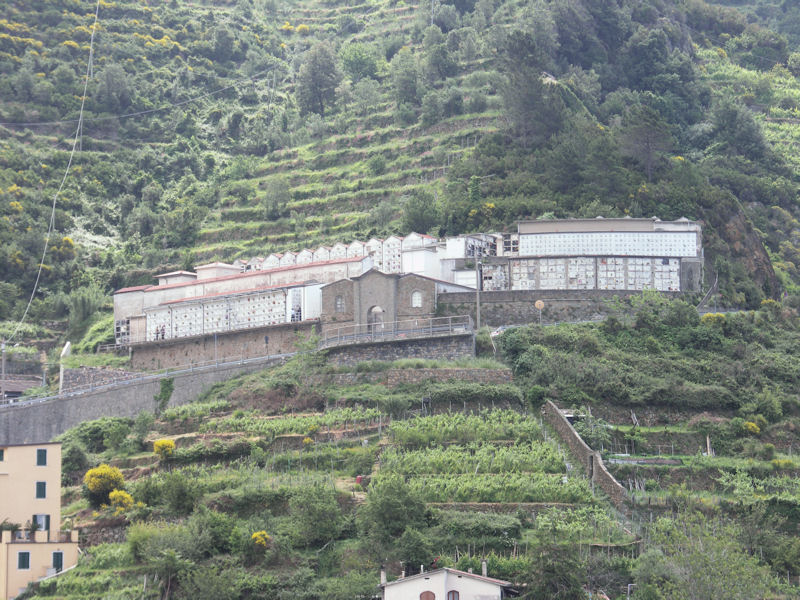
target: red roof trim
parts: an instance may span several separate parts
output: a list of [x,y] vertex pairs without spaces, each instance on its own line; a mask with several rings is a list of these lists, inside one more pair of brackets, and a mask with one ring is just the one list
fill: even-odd
[[149,285],[144,285],[122,288],[112,293],[115,294],[124,293],[138,291],[142,291],[151,287],[155,287],[151,284],[147,284]]

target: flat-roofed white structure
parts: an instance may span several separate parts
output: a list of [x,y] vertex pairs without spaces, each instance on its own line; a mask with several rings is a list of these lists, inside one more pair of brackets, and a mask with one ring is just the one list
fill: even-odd
[[645,289],[654,289],[667,292],[698,291],[701,283],[703,257],[701,228],[699,224],[685,219],[664,222],[657,219],[599,218],[595,219],[580,219],[525,221],[518,224],[518,256],[509,258],[509,289],[530,290],[570,290],[637,291]]
[[611,219],[597,218],[593,219],[578,219],[527,221],[519,222],[518,227],[520,256],[625,256],[648,257],[696,257],[702,254],[701,227],[696,223],[685,219],[669,222],[651,219],[615,218]]

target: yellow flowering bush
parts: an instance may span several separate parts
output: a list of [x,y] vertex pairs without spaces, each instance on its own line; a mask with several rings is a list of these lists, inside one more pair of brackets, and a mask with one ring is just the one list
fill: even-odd
[[175,447],[175,442],[170,439],[155,440],[153,450],[156,455],[158,455],[161,460],[165,460],[170,457],[174,453]]
[[266,531],[262,530],[252,533],[251,539],[254,544],[255,545],[266,549],[271,541],[271,536],[268,535]]
[[119,516],[133,507],[134,503],[133,498],[129,493],[122,490],[114,489],[109,495],[110,507],[114,509],[114,515]]
[[313,444],[313,442],[312,438],[308,437],[305,437],[302,442],[304,447],[306,447],[312,444]]
[[713,326],[722,326],[725,322],[726,318],[723,313],[706,313],[701,317],[701,321],[704,325]]
[[746,421],[743,425],[744,430],[749,433],[755,435],[759,435],[761,432],[761,428],[755,423],[750,421]]
[[109,496],[112,491],[124,489],[124,478],[120,470],[107,464],[102,464],[97,467],[88,470],[84,476],[85,494],[93,507],[98,507],[109,502]]
[[299,24],[295,29],[295,30],[298,34],[305,35],[309,35],[310,33],[310,29],[308,25],[304,24]]

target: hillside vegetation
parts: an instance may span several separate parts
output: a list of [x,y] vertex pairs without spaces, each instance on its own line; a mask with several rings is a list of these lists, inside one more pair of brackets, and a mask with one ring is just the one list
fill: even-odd
[[[504,332],[498,348],[514,372],[514,384],[496,386],[447,380],[447,371],[429,381],[390,387],[375,382],[376,364],[355,367],[348,386],[334,381],[343,370],[327,366],[322,355],[299,356],[285,365],[220,384],[196,403],[164,410],[158,417],[144,413],[134,420],[108,418],[86,423],[64,434],[65,517],[76,527],[124,526],[128,541],[88,548],[77,569],[40,587],[32,597],[85,598],[369,598],[376,593],[379,564],[387,566],[391,577],[435,565],[477,570],[485,557],[491,574],[514,582],[526,598],[585,597],[584,589],[623,599],[629,583],[637,583],[634,598],[685,598],[689,584],[703,587],[699,597],[737,598],[796,597],[800,573],[798,458],[800,408],[797,403],[798,325],[796,312],[771,301],[755,312],[697,317],[684,302],[665,303],[644,296],[633,319],[610,318],[601,324],[521,327]],[[575,425],[590,445],[604,453],[610,469],[631,492],[633,511],[626,518],[583,478],[581,465],[542,422],[538,409],[547,398],[581,416]],[[87,469],[107,462],[122,469],[125,493],[106,499],[79,485]],[[404,361],[394,368],[447,367],[447,363]],[[429,410],[419,411],[421,396],[431,397]]]
[[[703,219],[708,273],[719,274],[723,302],[755,308],[762,298],[795,291],[798,282],[797,201],[794,149],[798,62],[786,38],[732,10],[695,1],[460,1],[419,5],[379,0],[352,5],[312,0],[164,3],[101,0],[79,149],[56,205],[54,230],[30,316],[34,323],[69,318],[71,334],[80,333],[113,288],[150,281],[154,272],[214,259],[229,260],[320,243],[417,229],[442,234],[511,227],[521,217],[621,215]],[[0,26],[0,127],[4,133],[0,148],[0,319],[20,317],[36,279],[52,200],[65,169],[76,128],[95,5],[84,0],[10,2]],[[790,30],[772,11],[763,24]]]

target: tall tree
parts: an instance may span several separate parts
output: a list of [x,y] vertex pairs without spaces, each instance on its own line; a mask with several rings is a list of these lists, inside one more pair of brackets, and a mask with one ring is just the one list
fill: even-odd
[[543,69],[549,62],[547,51],[530,31],[515,30],[508,35],[503,51],[502,62],[507,80],[503,93],[508,117],[514,132],[521,140],[524,145],[541,144],[560,129],[563,122],[566,107],[561,94],[561,86],[555,80],[543,73]]
[[661,155],[671,149],[672,141],[667,125],[656,111],[645,106],[635,108],[628,116],[627,121],[621,132],[621,150],[623,155],[633,158],[643,166],[649,183],[652,179],[653,172]]
[[326,106],[332,105],[335,100],[335,91],[341,77],[336,65],[334,55],[328,44],[321,42],[310,48],[305,61],[301,67],[298,74],[296,95],[298,104],[304,113],[312,112],[324,116]]

